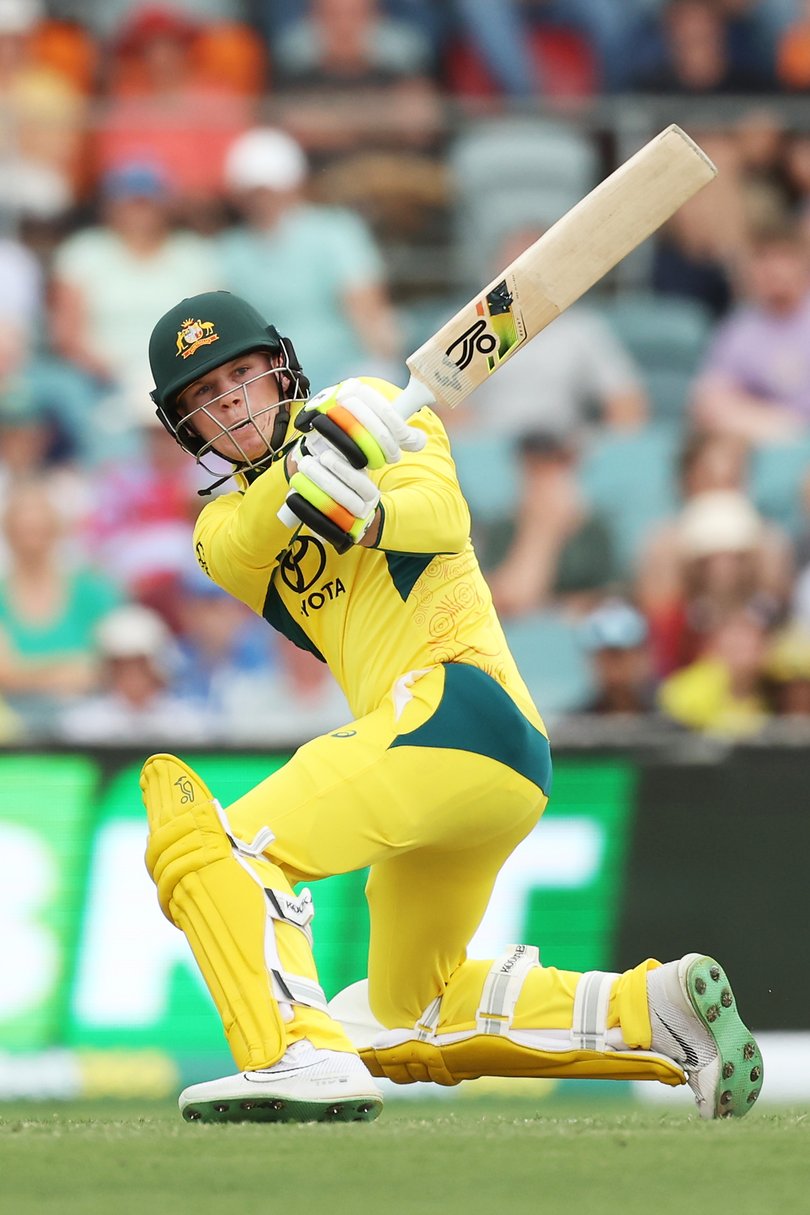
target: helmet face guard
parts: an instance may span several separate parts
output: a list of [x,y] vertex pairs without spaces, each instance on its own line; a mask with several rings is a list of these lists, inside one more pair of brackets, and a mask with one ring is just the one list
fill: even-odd
[[[157,322],[150,341],[149,355],[156,386],[151,395],[159,420],[183,448],[214,476],[220,471],[205,464],[205,457],[213,454],[233,464],[236,470],[262,469],[282,446],[290,418],[290,403],[306,400],[310,388],[290,341],[279,334],[247,302],[226,292],[209,292],[182,301]],[[228,427],[211,413],[209,408],[224,396],[233,394],[233,389],[187,412],[180,409],[179,400],[185,388],[220,365],[257,351],[265,351],[274,365],[238,386],[245,398],[246,416]],[[276,377],[279,401],[256,409],[251,408],[249,385],[269,375]],[[249,424],[264,440],[267,450],[258,457],[248,457],[236,432]],[[204,440],[194,425],[194,417],[203,414],[219,432]],[[277,411],[270,436],[266,436],[262,419],[273,410]],[[223,455],[216,447],[226,437],[237,454]]]

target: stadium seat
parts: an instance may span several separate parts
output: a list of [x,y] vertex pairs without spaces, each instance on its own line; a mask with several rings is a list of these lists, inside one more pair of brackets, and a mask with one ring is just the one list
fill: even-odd
[[506,636],[522,675],[541,713],[548,717],[568,712],[575,712],[585,706],[593,690],[589,664],[581,642],[579,627],[556,611],[544,611],[505,621]]
[[603,314],[618,338],[637,362],[649,394],[653,420],[679,424],[683,421],[693,379],[704,353],[712,327],[711,314],[698,302],[678,297],[639,292],[625,294],[602,308]]
[[462,279],[471,283],[486,279],[497,269],[499,245],[508,234],[523,229],[541,229],[551,225],[595,185],[598,156],[589,138],[559,122],[520,118],[509,118],[471,124],[456,141],[449,158],[457,201],[454,222]]
[[793,440],[790,444],[761,447],[753,453],[751,472],[751,493],[757,507],[765,517],[779,524],[795,537],[806,518],[803,511],[801,498],[803,482],[810,474],[810,438]]
[[520,485],[515,450],[515,440],[509,436],[475,433],[465,434],[462,430],[452,435],[452,449],[461,488],[470,506],[474,525],[484,525],[512,518],[516,512]]
[[566,186],[578,199],[594,186],[597,173],[597,155],[591,141],[582,133],[559,122],[534,119],[508,118],[471,124],[457,140],[450,152],[450,164],[462,198],[477,198],[495,188],[516,187],[525,184]]
[[641,544],[651,524],[671,514],[676,508],[675,465],[680,441],[677,429],[661,424],[652,424],[640,431],[623,434],[609,431],[599,437],[585,455],[580,472],[580,481],[586,495],[612,529],[621,566],[627,574],[632,570]]
[[698,302],[679,297],[640,292],[623,295],[603,309],[604,315],[618,337],[642,367],[666,367],[694,372],[702,358],[712,327],[712,318],[707,309]]
[[532,236],[551,225],[579,200],[573,194],[555,186],[538,187],[493,191],[487,195],[487,208],[460,206],[457,211],[455,221],[459,281],[467,285],[467,294],[491,278],[503,265],[502,243],[511,235],[524,232]]
[[651,417],[656,422],[669,423],[682,429],[686,429],[688,407],[694,379],[694,373],[688,369],[665,366],[640,366],[650,402]]

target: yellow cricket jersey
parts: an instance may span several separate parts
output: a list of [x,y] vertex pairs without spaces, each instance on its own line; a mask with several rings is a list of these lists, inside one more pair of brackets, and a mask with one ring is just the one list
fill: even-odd
[[[403,673],[441,663],[466,663],[484,670],[502,685],[529,720],[545,733],[543,723],[511,655],[471,543],[469,509],[459,487],[446,431],[438,417],[426,407],[409,420],[429,437],[420,453],[403,453],[399,461],[369,474],[380,487],[383,521],[377,545],[373,549],[357,545],[342,555],[303,525],[293,534],[276,516],[288,490],[283,458],[279,458],[249,485],[241,476],[242,489],[213,499],[200,513],[193,538],[200,567],[217,583],[302,648],[310,650],[328,664],[357,718],[375,709]],[[393,400],[401,390],[384,381],[366,377],[365,381]],[[300,435],[291,421],[284,452]]]

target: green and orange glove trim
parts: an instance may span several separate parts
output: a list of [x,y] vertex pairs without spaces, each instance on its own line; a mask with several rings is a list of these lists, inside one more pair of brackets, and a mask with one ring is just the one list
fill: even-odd
[[386,464],[398,462],[403,451],[420,451],[426,442],[424,432],[406,424],[383,394],[371,386],[356,379],[350,379],[317,394],[297,416],[295,426],[304,433],[317,432],[342,454],[352,467],[378,470]]

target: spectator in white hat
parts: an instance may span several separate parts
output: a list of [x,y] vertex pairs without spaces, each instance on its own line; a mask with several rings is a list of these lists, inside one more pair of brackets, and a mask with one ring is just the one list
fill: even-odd
[[726,621],[748,611],[769,625],[776,622],[784,611],[785,603],[764,578],[759,552],[765,530],[764,521],[745,495],[736,490],[713,490],[699,494],[690,500],[681,513],[678,529],[678,539],[682,568],[682,588],[679,596],[649,615],[660,673],[666,674],[699,658],[709,647]]
[[363,220],[347,210],[310,204],[306,199],[307,161],[298,143],[283,131],[271,128],[255,128],[236,139],[228,152],[225,168],[226,184],[244,222],[220,237],[220,274],[224,287],[241,294],[264,315],[273,316],[286,332],[295,332],[297,348],[316,391],[351,375],[360,363],[383,376],[399,375],[397,329],[385,286],[382,259]]
[[97,650],[102,670],[102,690],[64,711],[58,732],[75,742],[124,744],[171,737],[186,742],[203,741],[207,735],[204,717],[191,706],[173,694],[170,685],[175,649],[171,633],[158,614],[140,605],[124,605],[109,613],[96,629]]
[[693,660],[701,650],[703,636],[728,610],[754,600],[774,618],[785,610],[792,582],[794,557],[790,539],[780,527],[759,515],[748,496],[748,451],[740,441],[728,435],[697,432],[687,438],[679,460],[678,475],[682,505],[678,512],[651,528],[638,559],[634,591],[636,601],[650,623],[652,649],[658,674],[663,676]]

